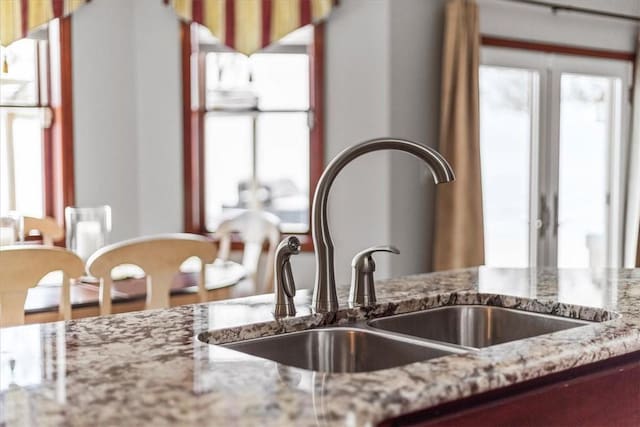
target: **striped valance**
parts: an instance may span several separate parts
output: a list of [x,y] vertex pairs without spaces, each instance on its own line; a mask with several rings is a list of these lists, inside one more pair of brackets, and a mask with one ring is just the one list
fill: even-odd
[[246,54],[250,54],[280,39],[289,33],[310,23],[315,23],[326,18],[338,0],[164,0],[166,4],[171,4],[179,16],[184,20],[196,22],[205,26],[223,43],[233,49]]
[[0,44],[6,46],[14,41],[25,37],[31,31],[55,18],[67,15],[86,3],[91,0],[0,0]]

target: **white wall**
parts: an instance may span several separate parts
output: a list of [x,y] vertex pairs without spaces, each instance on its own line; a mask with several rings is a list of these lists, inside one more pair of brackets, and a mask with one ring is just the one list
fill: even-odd
[[[634,22],[579,13],[559,11],[555,14],[549,8],[517,3],[506,2],[502,0],[478,0],[480,7],[480,29],[482,33],[505,37],[595,48],[629,51],[635,51],[634,38],[639,26]],[[640,0],[619,0],[607,2],[600,0],[556,0],[555,3],[631,15],[640,16]]]
[[172,9],[155,0],[135,0],[134,10],[136,106],[138,155],[138,233],[142,235],[166,232],[182,231],[183,226],[182,123],[182,104],[180,40],[180,23]]
[[[389,114],[392,135],[417,141],[437,149],[438,142],[440,94],[441,49],[443,25],[444,0],[397,0],[391,2],[390,75],[391,81]],[[393,258],[389,275],[394,276],[423,272],[431,270],[433,223],[433,209],[435,186],[431,174],[421,162],[404,154],[392,153],[391,158],[391,189],[388,206],[390,218],[390,240],[401,249],[401,255]]]
[[112,205],[114,227],[111,240],[115,241],[135,236],[138,232],[138,210],[137,197],[138,158],[136,128],[135,77],[135,60],[132,40],[134,40],[132,7],[130,0],[95,0],[75,13],[72,19],[74,130],[74,147],[76,206]]
[[80,206],[111,205],[113,213],[112,242],[146,234],[181,231],[183,222],[182,209],[182,136],[179,22],[172,10],[157,0],[96,0],[76,12],[72,17],[73,54],[76,205]]

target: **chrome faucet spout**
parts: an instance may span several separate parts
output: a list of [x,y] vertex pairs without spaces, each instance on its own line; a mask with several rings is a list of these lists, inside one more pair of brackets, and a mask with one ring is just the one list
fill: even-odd
[[455,179],[454,173],[449,163],[436,151],[423,145],[407,140],[391,138],[380,138],[359,143],[344,150],[331,161],[323,173],[317,185],[313,201],[312,214],[312,234],[315,251],[316,265],[315,283],[312,300],[312,305],[316,312],[336,312],[339,306],[336,290],[333,253],[334,249],[328,223],[327,208],[328,196],[332,185],[337,175],[347,164],[364,154],[376,151],[387,150],[399,150],[413,155],[424,161],[430,169],[436,184],[450,182]]

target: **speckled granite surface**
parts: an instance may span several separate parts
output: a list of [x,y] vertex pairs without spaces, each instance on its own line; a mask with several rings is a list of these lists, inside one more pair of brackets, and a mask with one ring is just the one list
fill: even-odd
[[[394,416],[640,349],[640,270],[612,270],[596,273],[583,270],[520,270],[479,268],[394,279],[377,284],[379,305],[371,310],[344,309],[334,316],[311,315],[307,307],[309,294],[304,292],[296,299],[300,309],[297,318],[273,322],[269,296],[57,323],[0,329],[0,424],[13,425],[241,425],[350,426],[371,425]],[[299,370],[198,341],[198,335],[212,342],[223,342],[439,306],[478,302],[604,322],[510,343],[375,372],[351,374],[328,374]],[[340,302],[346,303],[347,288],[339,288]]]

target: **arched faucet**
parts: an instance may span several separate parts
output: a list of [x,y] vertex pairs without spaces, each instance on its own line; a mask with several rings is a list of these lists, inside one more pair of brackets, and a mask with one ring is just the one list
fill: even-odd
[[449,163],[436,151],[423,145],[407,140],[391,138],[379,138],[363,142],[352,146],[344,150],[331,161],[323,173],[318,183],[314,197],[312,211],[312,236],[315,250],[316,266],[316,271],[312,305],[316,312],[336,312],[339,306],[336,289],[334,267],[334,248],[328,224],[327,205],[329,192],[336,177],[347,164],[364,154],[375,151],[388,150],[396,150],[406,152],[423,160],[429,168],[436,184],[450,182],[455,179],[454,173]]

